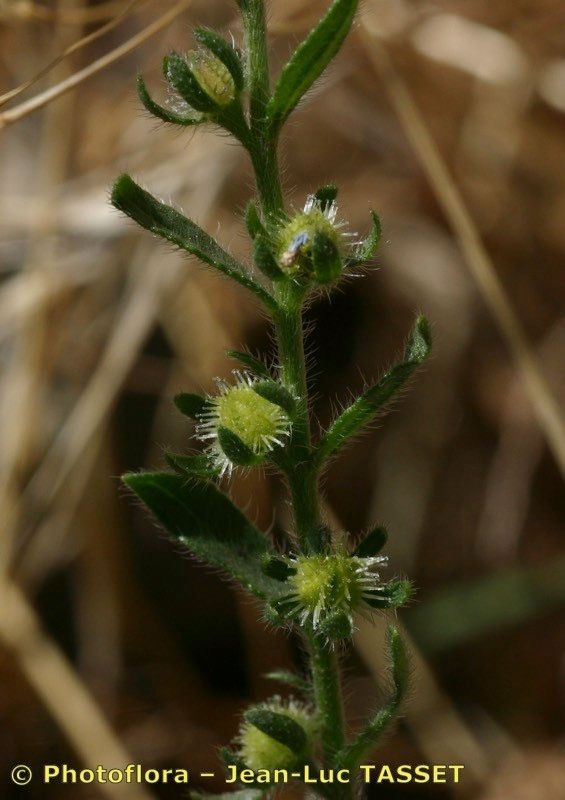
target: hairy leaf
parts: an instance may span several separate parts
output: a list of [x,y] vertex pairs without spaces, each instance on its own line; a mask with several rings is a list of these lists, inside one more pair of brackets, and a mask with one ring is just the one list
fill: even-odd
[[187,481],[185,477],[170,473],[130,473],[123,477],[124,482],[147,506],[167,531],[200,560],[218,568],[241,583],[244,587],[257,596],[263,598],[273,597],[280,593],[280,584],[267,577],[261,569],[261,557],[270,550],[267,539],[219,489],[209,482]]
[[245,720],[273,739],[297,754],[302,754],[306,748],[307,736],[302,726],[288,715],[276,712],[266,707],[259,706],[246,710],[244,716]]
[[255,392],[266,400],[280,407],[291,417],[296,412],[296,402],[288,390],[279,383],[271,379],[257,382],[252,386]]
[[336,185],[332,184],[327,185],[322,187],[315,192],[314,196],[320,205],[321,210],[324,211],[331,206],[332,203],[336,200],[338,193],[338,189]]
[[220,468],[207,454],[185,455],[166,452],[165,456],[167,463],[178,473],[187,477],[202,478],[211,478],[217,476],[220,472]]
[[218,111],[218,105],[202,88],[193,74],[185,58],[178,53],[172,51],[164,60],[163,65],[163,69],[165,76],[169,82],[178,93],[182,99],[198,112],[213,114]]
[[271,380],[271,375],[269,369],[263,362],[247,353],[235,350],[229,350],[225,352],[227,357],[238,361],[254,374]]
[[315,455],[316,461],[320,465],[333,453],[365,426],[371,422],[378,413],[403,387],[416,368],[425,360],[431,350],[431,335],[429,325],[425,317],[420,316],[417,320],[410,336],[404,355],[403,361],[392,368],[375,384],[340,414],[319,442]]
[[369,751],[373,749],[383,734],[394,720],[404,697],[408,686],[409,670],[408,656],[402,639],[398,631],[394,626],[390,626],[387,632],[387,642],[391,666],[393,685],[393,694],[389,703],[375,714],[355,740],[344,748],[337,756],[336,760],[341,768],[355,770],[363,761]]
[[247,204],[245,211],[245,222],[250,238],[253,240],[260,234],[266,235],[266,231],[259,214],[255,200],[251,199]]
[[265,276],[274,281],[282,279],[285,276],[274,257],[266,237],[262,233],[258,233],[254,240],[253,247],[254,261],[257,267]]
[[413,594],[413,587],[411,581],[404,579],[396,579],[384,585],[382,592],[379,597],[366,598],[367,603],[372,607],[376,609],[396,609],[405,606],[410,600]]
[[374,258],[381,240],[382,230],[380,218],[373,210],[371,213],[373,225],[369,234],[357,247],[352,258],[348,259],[347,266],[357,266],[370,261]]
[[299,691],[304,695],[308,697],[313,693],[312,685],[303,677],[296,673],[285,670],[276,670],[266,674],[266,677],[271,680],[276,682],[285,684]]
[[229,429],[221,426],[218,430],[218,441],[222,450],[230,461],[234,464],[240,466],[252,466],[256,464],[260,461],[260,457],[239,438],[234,432]]
[[178,410],[184,415],[196,421],[205,410],[208,401],[202,396],[190,393],[180,393],[174,397],[174,402]]
[[328,284],[339,278],[342,272],[342,260],[338,249],[330,237],[318,231],[314,237],[312,244],[312,260],[317,281],[323,285]]
[[378,555],[385,545],[388,539],[388,534],[386,528],[379,526],[369,531],[365,536],[364,536],[355,549],[353,555],[360,557],[370,557]]
[[242,62],[239,52],[228,42],[215,31],[199,25],[194,32],[195,38],[203,45],[209,49],[225,66],[233,79],[235,86],[238,91],[242,90],[244,86],[244,75]]
[[134,182],[130,175],[124,174],[117,179],[114,185],[111,199],[114,206],[146,229],[185,250],[239,283],[251,291],[273,310],[277,309],[277,304],[268,292],[255,282],[242,266],[211,237],[197,225],[177,210],[161,202]]
[[173,110],[160,105],[152,99],[148,91],[142,76],[138,74],[137,79],[137,89],[139,98],[146,109],[153,115],[165,122],[182,126],[193,126],[199,124],[203,121],[201,116],[197,116],[189,114],[182,114],[178,113]]
[[334,0],[328,12],[300,45],[284,68],[278,81],[271,99],[267,107],[267,121],[274,133],[278,132],[301,98],[320,76],[338,52],[351,26],[358,4],[358,0]]

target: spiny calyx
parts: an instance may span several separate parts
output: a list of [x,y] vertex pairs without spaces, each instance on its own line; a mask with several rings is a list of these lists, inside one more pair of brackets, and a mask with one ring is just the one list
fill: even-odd
[[283,700],[277,696],[267,702],[250,708],[246,711],[237,741],[239,757],[246,767],[255,771],[260,770],[292,769],[304,764],[310,755],[316,726],[313,714],[307,706],[293,699]]
[[353,615],[374,610],[397,608],[406,604],[410,598],[412,589],[410,582],[401,578],[383,583],[379,570],[386,565],[388,560],[386,556],[350,554],[341,546],[336,552],[293,556],[271,556],[263,561],[263,569],[266,574],[284,584],[288,592],[273,600],[268,607],[266,617],[272,624],[284,624],[288,622],[297,622],[332,642],[348,638],[354,632]]
[[197,434],[201,440],[210,442],[208,452],[220,468],[220,474],[231,473],[234,466],[252,466],[260,462],[276,447],[282,446],[284,438],[289,435],[291,422],[288,413],[279,405],[267,399],[256,391],[262,384],[246,373],[235,371],[236,383],[231,385],[222,380],[216,380],[219,391],[217,395],[207,397],[205,408],[198,416]]
[[334,199],[328,200],[317,195],[309,195],[304,209],[285,221],[279,228],[276,252],[276,259],[281,269],[288,274],[313,276],[319,284],[328,284],[338,279],[343,271],[343,239],[349,235],[339,231],[345,223],[336,223],[337,213],[337,205]]

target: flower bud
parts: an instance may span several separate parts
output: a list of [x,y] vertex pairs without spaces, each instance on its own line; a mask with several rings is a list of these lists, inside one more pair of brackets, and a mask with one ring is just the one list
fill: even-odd
[[314,277],[318,283],[325,284],[330,283],[340,277],[343,267],[342,251],[344,234],[340,233],[341,223],[336,223],[337,205],[334,200],[321,199],[313,195],[308,198],[303,211],[296,214],[280,228],[278,239],[277,260],[282,270],[288,273],[302,273]]
[[233,386],[220,380],[216,381],[220,392],[217,396],[208,397],[204,411],[198,417],[197,433],[202,440],[211,442],[208,451],[220,470],[220,475],[231,472],[235,465],[250,466],[263,460],[274,447],[282,446],[284,437],[289,434],[290,420],[286,412],[278,405],[268,400],[253,390],[255,380],[245,373],[235,372],[237,381]]
[[294,700],[284,701],[275,696],[270,702],[248,709],[238,739],[239,750],[238,754],[247,767],[254,771],[262,770],[291,769],[299,768],[308,757],[315,730],[314,716],[306,706]]
[[349,637],[353,631],[353,613],[362,609],[370,610],[373,602],[385,596],[385,589],[376,568],[387,563],[386,557],[370,557],[364,558],[350,555],[344,551],[328,555],[299,556],[291,562],[296,571],[287,578],[289,594],[277,601],[277,610],[291,618],[299,618],[302,624],[310,624],[314,630],[332,641]]
[[187,53],[187,61],[193,75],[202,90],[219,106],[229,105],[236,98],[236,91],[234,79],[224,64],[211,51],[200,49]]

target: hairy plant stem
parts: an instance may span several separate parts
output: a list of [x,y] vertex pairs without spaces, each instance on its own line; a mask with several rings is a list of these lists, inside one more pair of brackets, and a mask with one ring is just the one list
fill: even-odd
[[[305,289],[287,279],[276,283],[275,294],[278,306],[274,319],[282,381],[299,403],[294,423],[287,475],[292,503],[293,522],[301,551],[307,553],[321,552],[327,544],[321,521],[318,482],[318,469],[313,460],[312,452],[303,328],[303,308]],[[248,148],[254,169],[261,208],[268,227],[274,226],[284,214],[284,204],[277,153],[277,137],[270,134],[265,123],[265,109],[269,99],[270,83],[267,50],[264,0],[240,0],[246,37],[248,82],[250,97],[250,140]],[[309,649],[316,710],[319,721],[325,767],[334,767],[336,754],[343,746],[345,739],[342,696],[339,669],[336,657],[329,643],[313,633],[305,633]],[[347,798],[352,795],[349,785],[336,785],[328,792],[332,797]]]

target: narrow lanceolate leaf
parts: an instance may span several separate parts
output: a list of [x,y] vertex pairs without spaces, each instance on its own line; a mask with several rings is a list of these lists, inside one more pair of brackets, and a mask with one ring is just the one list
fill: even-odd
[[250,448],[231,430],[223,427],[218,427],[218,441],[222,450],[232,464],[240,466],[252,466],[256,464],[260,461],[260,457]]
[[271,380],[271,375],[267,366],[260,360],[247,353],[235,350],[229,350],[225,352],[228,358],[236,360],[249,369],[254,374]]
[[239,92],[244,88],[244,72],[240,54],[235,48],[215,31],[199,25],[194,32],[195,38],[203,45],[209,49],[225,66],[233,79],[235,87]]
[[274,281],[282,279],[284,275],[272,253],[271,249],[266,238],[263,234],[258,233],[254,240],[253,249],[254,261],[257,267],[265,276]]
[[375,417],[405,385],[414,371],[427,357],[431,348],[431,335],[429,325],[425,317],[420,316],[417,320],[410,336],[404,355],[403,361],[393,367],[374,385],[342,412],[321,439],[315,453],[316,462],[320,465],[346,442],[372,421]]
[[354,770],[361,764],[366,756],[375,746],[397,716],[400,706],[408,688],[409,670],[409,659],[403,641],[398,631],[394,626],[390,626],[387,632],[387,641],[391,666],[393,686],[393,694],[388,704],[377,712],[369,721],[364,729],[354,741],[337,754],[336,760],[339,767]]
[[318,231],[314,237],[312,245],[312,261],[317,282],[322,285],[328,284],[338,279],[342,272],[342,260],[339,251],[337,247],[330,237]]
[[218,109],[218,104],[202,88],[192,72],[185,58],[176,52],[172,52],[164,59],[163,70],[165,77],[186,103],[197,111],[207,114],[214,114]]
[[257,728],[271,738],[288,748],[296,754],[302,754],[306,748],[307,738],[305,731],[297,722],[287,715],[275,712],[268,708],[259,706],[247,710],[244,715],[246,721]]
[[284,583],[292,575],[296,573],[296,569],[291,566],[288,561],[276,555],[267,555],[262,560],[262,568],[265,574],[277,581]]
[[322,187],[315,192],[314,196],[320,205],[321,210],[324,211],[336,200],[338,193],[338,189],[336,185],[332,184],[327,185]]
[[173,110],[160,105],[152,99],[146,87],[143,77],[138,74],[137,81],[137,89],[139,98],[146,109],[154,116],[165,122],[186,127],[196,125],[202,123],[202,117],[191,113],[182,114],[178,113]]
[[234,578],[248,590],[260,598],[268,598],[281,593],[281,584],[269,578],[261,570],[261,557],[270,550],[266,538],[218,488],[209,482],[186,481],[186,477],[170,473],[132,473],[124,476],[123,481],[145,504],[171,535],[185,546],[199,560],[222,570],[225,574]]
[[248,203],[245,210],[245,223],[250,237],[253,241],[260,233],[266,236],[266,231],[259,214],[256,203],[252,198]]
[[271,680],[276,682],[285,684],[296,689],[306,696],[310,696],[312,693],[312,685],[304,678],[296,673],[285,670],[277,670],[266,674],[266,677]]
[[353,555],[359,557],[372,557],[378,555],[385,545],[388,539],[388,534],[386,528],[379,526],[371,530],[364,536],[355,549]]
[[401,702],[407,691],[409,679],[409,661],[408,654],[401,636],[397,628],[393,626],[389,626],[387,634],[389,654],[390,655],[394,690],[393,702],[397,705]]
[[206,409],[207,401],[203,396],[190,393],[179,393],[174,398],[174,402],[178,410],[184,415],[194,420],[198,420],[198,419]]
[[185,455],[166,452],[165,458],[170,467],[180,474],[188,477],[209,479],[220,474],[220,468],[207,454],[189,455]]
[[117,179],[114,185],[111,199],[114,206],[146,229],[172,243],[233,279],[251,291],[263,301],[265,305],[273,310],[277,308],[276,302],[267,291],[254,281],[244,268],[211,237],[197,225],[174,208],[161,202],[134,182],[129,175],[124,174]]
[[396,579],[384,585],[379,595],[367,599],[366,601],[372,608],[384,610],[397,609],[407,605],[413,595],[413,585],[409,580],[403,579]]
[[296,402],[288,390],[282,385],[272,380],[263,380],[256,383],[253,386],[254,391],[260,396],[283,409],[291,418],[296,410]]
[[267,108],[267,121],[273,133],[278,132],[303,95],[307,92],[324,71],[339,50],[351,26],[358,4],[358,0],[334,0],[326,15],[300,45],[284,68],[279,79]]
[[347,267],[358,266],[371,261],[374,257],[379,246],[382,234],[382,228],[380,218],[374,211],[371,212],[372,220],[372,227],[370,232],[366,238],[356,247],[353,257],[347,260]]

